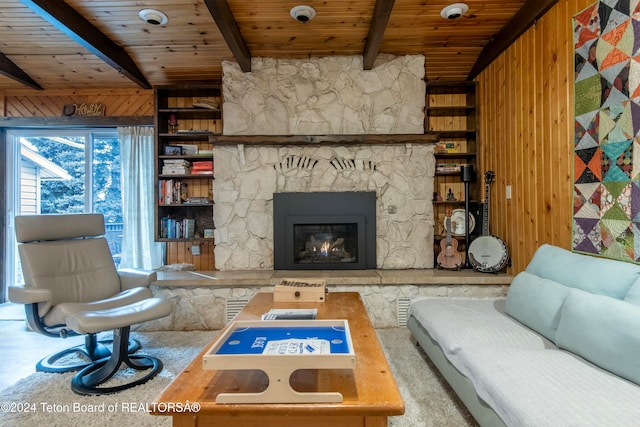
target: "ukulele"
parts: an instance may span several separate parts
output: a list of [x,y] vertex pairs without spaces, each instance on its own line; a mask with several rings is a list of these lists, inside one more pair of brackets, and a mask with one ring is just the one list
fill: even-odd
[[445,226],[447,233],[445,239],[441,240],[441,249],[437,259],[438,267],[444,269],[459,269],[462,264],[462,259],[461,255],[458,251],[458,241],[451,236],[451,216],[452,212],[449,208],[446,213]]

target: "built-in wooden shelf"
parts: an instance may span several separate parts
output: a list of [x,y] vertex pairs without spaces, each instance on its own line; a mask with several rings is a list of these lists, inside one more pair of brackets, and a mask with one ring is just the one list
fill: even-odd
[[[435,200],[431,202],[435,205],[463,205],[465,204],[465,200],[449,200],[435,201]],[[476,200],[470,200],[470,204],[474,204],[479,202]]]
[[468,115],[474,113],[476,109],[475,105],[473,106],[446,106],[430,107],[426,107],[426,112],[428,116],[463,116]]
[[436,159],[459,159],[463,158],[468,160],[472,159],[476,157],[476,153],[461,152],[457,153],[440,153],[436,152],[434,155]]

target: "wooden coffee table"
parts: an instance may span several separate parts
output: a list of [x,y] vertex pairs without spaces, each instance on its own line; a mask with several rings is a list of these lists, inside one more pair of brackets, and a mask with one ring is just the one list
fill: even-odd
[[268,377],[257,366],[255,370],[222,371],[204,370],[202,359],[209,349],[210,345],[205,348],[162,393],[150,407],[152,415],[173,416],[173,426],[225,426],[244,427],[255,426],[268,427],[296,425],[307,427],[334,426],[356,426],[377,427],[388,426],[387,417],[404,414],[404,403],[359,294],[354,292],[328,293],[325,303],[274,303],[272,293],[258,293],[237,316],[235,320],[257,320],[271,308],[318,308],[318,319],[348,319],[355,355],[355,369],[325,369],[301,370],[294,373],[291,378],[291,387],[302,392],[341,392],[344,401],[337,403],[253,404],[216,404],[216,396],[221,393],[254,393],[267,389]]

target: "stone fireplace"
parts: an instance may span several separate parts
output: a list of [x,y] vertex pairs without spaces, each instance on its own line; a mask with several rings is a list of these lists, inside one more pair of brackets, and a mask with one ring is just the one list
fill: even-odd
[[[429,144],[394,143],[359,144],[355,143],[290,145],[254,144],[218,145],[214,148],[215,170],[214,193],[215,250],[216,268],[223,270],[258,270],[280,268],[274,257],[274,194],[286,193],[351,192],[368,192],[375,195],[375,261],[367,260],[365,268],[400,269],[433,267],[433,213],[432,204],[434,165],[434,147]],[[235,63],[223,63],[224,135],[337,135],[360,134],[423,134],[425,100],[424,57],[420,55],[400,57],[381,55],[371,71],[362,70],[362,57],[335,57],[304,60],[279,60],[256,58],[252,59],[252,73],[243,73]],[[353,250],[333,241],[336,251],[348,252],[341,258],[348,261]],[[303,231],[309,240],[314,233],[321,236],[322,230]],[[358,224],[351,217],[342,224]],[[315,243],[310,241],[308,246],[312,252]]]

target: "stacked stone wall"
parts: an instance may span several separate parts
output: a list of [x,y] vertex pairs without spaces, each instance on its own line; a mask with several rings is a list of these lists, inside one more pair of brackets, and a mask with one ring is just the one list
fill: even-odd
[[[374,145],[260,146],[219,146],[214,149],[215,170],[214,193],[215,252],[216,268],[223,270],[273,269],[273,196],[274,192],[375,191],[377,196],[376,265],[381,269],[433,268],[433,178],[435,168],[432,145]],[[354,56],[285,60],[253,58],[251,73],[243,73],[236,63],[223,63],[224,135],[420,134],[424,132],[425,80],[423,55],[400,56],[381,55],[372,70],[363,70],[361,57]]]

